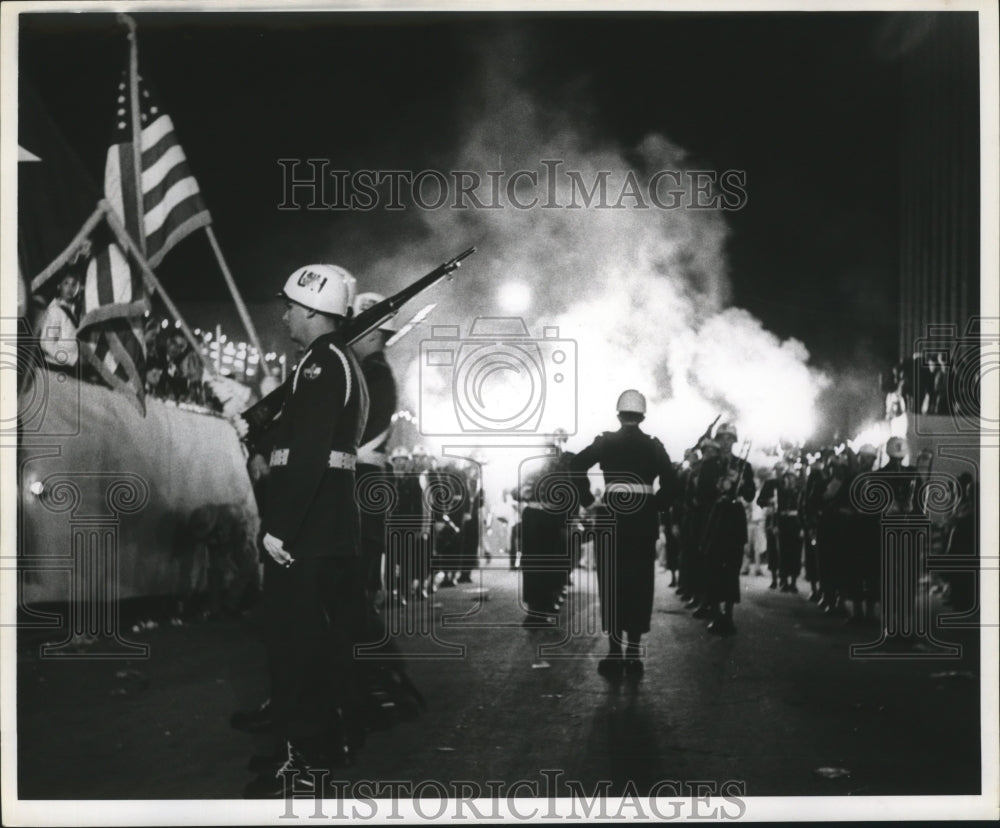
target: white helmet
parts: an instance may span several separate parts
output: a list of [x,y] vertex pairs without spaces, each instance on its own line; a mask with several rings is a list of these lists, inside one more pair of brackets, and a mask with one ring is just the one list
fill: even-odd
[[739,439],[735,425],[729,422],[726,422],[719,426],[715,435],[716,440],[723,435],[730,435],[734,441]]
[[894,436],[889,438],[886,444],[886,453],[891,458],[901,459],[906,455],[906,444],[904,440],[898,436]]
[[[386,297],[376,292],[367,292],[358,294],[353,304],[355,318],[362,313],[380,302],[384,301]],[[394,333],[398,330],[392,322],[393,317],[389,317],[379,325],[378,330],[390,333]]]
[[877,449],[870,443],[866,443],[861,446],[857,451],[858,456],[867,455],[872,457],[876,457],[878,453]]
[[312,264],[300,268],[293,272],[278,295],[312,310],[331,315],[346,316],[353,302],[356,284],[354,277],[342,267],[326,264]]
[[645,415],[646,411],[646,400],[643,394],[633,389],[629,389],[621,393],[618,399],[616,409],[618,413],[633,413]]

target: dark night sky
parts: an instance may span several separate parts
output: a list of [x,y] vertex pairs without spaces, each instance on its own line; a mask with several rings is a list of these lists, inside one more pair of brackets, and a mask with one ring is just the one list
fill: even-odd
[[[323,157],[346,169],[446,168],[459,135],[479,114],[468,80],[482,59],[483,47],[516,39],[509,69],[543,106],[548,102],[585,122],[594,141],[630,146],[655,131],[688,150],[693,167],[747,170],[749,202],[743,210],[729,213],[728,254],[733,303],[751,311],[779,336],[803,340],[819,364],[849,362],[859,348],[877,360],[895,357],[900,86],[900,62],[883,55],[886,14],[479,15],[472,16],[188,14],[137,15],[143,66],[172,117],[215,220],[216,232],[249,302],[265,301],[288,268],[320,254],[360,271],[375,244],[383,252],[401,249],[422,231],[409,217],[378,210],[359,214],[275,210],[280,194],[279,157]],[[110,133],[114,86],[126,55],[123,32],[111,15],[22,15],[19,65],[98,182]],[[160,269],[177,298],[187,303],[224,301],[226,295],[201,233],[181,243]]]

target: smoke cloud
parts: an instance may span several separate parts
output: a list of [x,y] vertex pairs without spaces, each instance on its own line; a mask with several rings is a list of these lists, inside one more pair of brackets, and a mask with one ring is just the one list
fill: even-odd
[[[686,152],[662,135],[648,135],[637,146],[623,147],[601,139],[566,112],[538,100],[507,73],[515,47],[507,42],[501,50],[485,51],[481,76],[472,80],[479,106],[462,129],[451,169],[477,171],[484,183],[476,193],[485,204],[499,199],[501,209],[443,209],[422,212],[425,238],[375,265],[371,276],[393,283],[392,274],[413,273],[415,258],[430,268],[474,243],[479,249],[450,283],[444,283],[406,310],[412,313],[423,301],[439,303],[428,324],[459,325],[464,337],[476,316],[508,316],[503,307],[504,287],[516,282],[527,287],[531,305],[521,314],[532,336],[541,338],[544,326],[557,326],[560,339],[576,340],[575,431],[568,411],[563,426],[571,431],[568,449],[581,449],[599,432],[616,428],[615,401],[626,387],[641,390],[650,402],[645,429],[659,437],[677,460],[718,413],[737,424],[741,438],[753,439],[755,452],[780,440],[805,440],[815,428],[817,399],[830,380],[809,365],[809,354],[802,342],[779,339],[747,311],[728,306],[730,294],[725,247],[728,232],[723,210],[638,208],[626,197],[623,209],[516,208],[503,192],[490,191],[487,171],[535,170],[545,182],[546,162],[561,161],[560,171],[576,170],[589,186],[603,170],[609,173],[608,200],[614,203],[629,170],[642,182],[658,170],[690,170],[694,165]],[[391,352],[391,361],[404,376],[403,398],[414,411],[445,413],[456,403],[448,371],[421,372],[419,343],[431,333],[428,326],[407,337]],[[487,400],[524,393],[523,379],[499,370],[483,382]],[[570,179],[562,174],[554,178],[557,204],[574,200]],[[567,406],[565,385],[547,387],[545,404]],[[546,200],[544,182],[524,194]],[[557,421],[547,414],[545,429]]]

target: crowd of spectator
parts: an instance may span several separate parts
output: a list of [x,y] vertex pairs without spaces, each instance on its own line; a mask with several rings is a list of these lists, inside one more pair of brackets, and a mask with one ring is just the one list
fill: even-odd
[[160,399],[197,406],[221,412],[222,404],[203,380],[204,366],[202,355],[193,348],[185,335],[178,329],[164,326],[163,320],[155,316],[149,316],[145,326],[146,368],[145,377],[146,394]]
[[974,400],[966,400],[956,392],[952,368],[949,364],[948,354],[941,352],[932,352],[924,354],[915,353],[884,372],[881,378],[881,390],[885,400],[885,419],[892,419],[906,413],[930,415],[977,414],[970,409],[974,406]]

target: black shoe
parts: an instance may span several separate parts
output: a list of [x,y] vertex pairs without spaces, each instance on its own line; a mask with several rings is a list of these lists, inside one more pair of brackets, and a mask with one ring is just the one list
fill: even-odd
[[270,699],[266,699],[258,708],[251,711],[239,711],[233,714],[230,720],[231,726],[235,729],[254,734],[268,731],[272,726]]
[[830,604],[825,608],[825,612],[832,617],[846,617],[847,612],[841,604]]
[[831,603],[827,596],[821,593],[819,598],[817,602],[818,607],[825,610]]
[[781,584],[780,591],[784,593],[791,593],[798,592],[793,585],[787,584]]
[[598,673],[606,678],[613,679],[617,679],[622,677],[625,663],[622,656],[614,656],[610,655],[598,661]]
[[695,608],[699,607],[700,603],[695,597],[690,597],[685,602],[685,608]]
[[319,755],[307,755],[288,742],[284,759],[277,767],[266,769],[244,788],[243,796],[247,799],[262,799],[283,798],[292,794],[312,795],[322,795],[322,788],[325,779],[329,779],[331,764],[327,757]]
[[818,603],[820,599],[820,593],[816,590],[812,590],[808,596],[807,600],[813,603]]
[[468,583],[472,583],[472,578],[469,576],[465,576],[463,575],[457,579],[457,583],[465,584]]
[[438,586],[441,588],[446,588],[455,587],[455,582],[450,578],[444,578]]
[[720,616],[713,621],[707,626],[707,630],[713,634],[724,635],[730,635],[736,632],[735,626],[730,618],[726,616]]
[[711,608],[703,605],[699,607],[692,613],[692,617],[700,619],[711,617],[714,614]]
[[676,580],[671,580],[671,581],[668,585],[668,587],[675,587],[676,585]]
[[778,588],[778,584],[776,581],[772,581],[769,586],[769,589],[774,590]]
[[638,658],[629,658],[625,660],[624,669],[624,675],[631,677],[639,677],[643,675],[644,671],[644,664],[642,660]]

